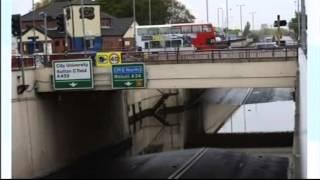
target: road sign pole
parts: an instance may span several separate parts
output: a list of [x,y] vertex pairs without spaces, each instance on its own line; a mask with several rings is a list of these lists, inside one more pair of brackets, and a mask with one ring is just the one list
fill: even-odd
[[277,19],[278,25],[277,23],[278,27],[278,46],[280,46],[280,14],[279,16],[278,14]]

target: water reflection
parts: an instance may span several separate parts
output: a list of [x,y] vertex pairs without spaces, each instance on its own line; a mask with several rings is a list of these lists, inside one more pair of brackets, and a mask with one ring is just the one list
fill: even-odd
[[281,101],[283,102],[278,102],[255,104],[249,104],[241,106],[228,120],[226,124],[219,130],[219,133],[230,133],[235,132],[233,133],[256,132],[273,132],[294,131],[295,102],[292,101]]

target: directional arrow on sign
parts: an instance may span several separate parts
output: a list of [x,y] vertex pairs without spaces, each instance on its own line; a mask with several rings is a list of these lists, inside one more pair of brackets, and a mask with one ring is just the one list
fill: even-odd
[[132,83],[128,81],[129,82],[124,83],[125,85],[129,87],[130,86],[134,84]]
[[75,83],[73,82],[69,84],[70,86],[74,88],[74,87],[78,85],[78,83]]

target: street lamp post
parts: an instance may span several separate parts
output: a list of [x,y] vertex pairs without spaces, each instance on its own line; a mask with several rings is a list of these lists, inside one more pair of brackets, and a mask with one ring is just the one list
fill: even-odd
[[241,33],[243,30],[243,26],[242,17],[243,19],[242,14],[242,7],[246,5],[242,4],[240,5],[238,5],[236,6],[240,7],[240,27]]
[[226,0],[226,35],[227,41],[229,39],[228,35],[229,21],[229,13],[228,0]]
[[218,27],[220,27],[220,10],[219,12],[220,8],[217,8],[217,19]]
[[171,0],[171,4],[172,12],[170,20],[170,24],[174,24],[171,22],[173,22],[174,12],[174,0]]
[[151,0],[149,0],[149,25],[152,25],[152,15],[151,4]]
[[255,27],[254,24],[254,16],[256,13],[257,12],[252,12],[250,13],[252,16],[252,29],[253,31]]
[[223,8],[218,8],[218,10],[220,13],[219,9],[220,11],[221,9],[222,15],[221,27],[223,30],[224,26],[224,13]]
[[137,50],[136,47],[136,5],[135,0],[133,0],[132,4],[133,8],[133,24],[134,28],[133,26],[134,30],[134,46],[135,52]]
[[207,23],[209,23],[209,13],[208,0],[206,0],[206,9],[207,19]]
[[[35,35],[36,37],[35,28],[35,7],[34,0],[32,0],[32,12],[33,10],[32,16],[33,30],[33,38],[34,36],[33,43],[33,53],[35,53],[36,47],[36,42]],[[34,61],[35,60],[35,56],[33,56]]]
[[86,37],[85,28],[85,23],[84,19],[85,21],[84,8],[84,0],[81,0],[81,11],[82,17],[81,15],[82,19],[82,23],[83,39],[83,45],[84,53],[84,57],[86,57],[87,53]]
[[297,0],[297,13],[298,27],[298,35],[297,40],[298,38],[298,43],[300,43],[300,39],[301,33],[300,34],[301,30],[301,24],[300,26],[301,22],[300,24],[301,19],[299,18],[301,18],[300,13],[301,12],[300,9],[300,0]]
[[44,17],[44,22],[45,38],[45,54],[44,59],[46,61],[44,61],[46,65],[48,62],[48,50],[47,45],[48,47],[47,36],[48,36],[47,33],[47,13],[43,12],[40,12],[39,15]]

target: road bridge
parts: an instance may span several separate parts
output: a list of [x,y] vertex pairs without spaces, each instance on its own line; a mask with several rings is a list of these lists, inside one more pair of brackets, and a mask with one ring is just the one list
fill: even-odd
[[[210,50],[198,52],[185,51],[151,53],[138,53],[122,52],[123,63],[142,63],[146,64],[146,71],[147,89],[160,89],[201,88],[259,87],[263,88],[268,87],[278,87],[291,88],[295,86],[297,67],[298,52],[296,48],[277,48],[273,49],[245,49],[223,50]],[[53,92],[51,77],[52,77],[52,71],[51,64],[47,64],[47,66],[42,68],[34,68],[32,69],[35,74],[35,80],[38,92]],[[111,68],[94,67],[93,73],[94,75],[94,90],[103,91],[112,90],[111,73]],[[50,56],[51,61],[73,58],[82,56],[78,54],[74,54],[69,56],[59,55],[54,55]]]
[[[94,89],[89,91],[71,91],[62,93],[53,90],[51,78],[52,74],[51,63],[47,64],[43,67],[37,67],[35,62],[25,57],[26,62],[25,81],[29,86],[23,94],[17,94],[17,87],[22,83],[20,68],[13,69],[12,80],[13,125],[15,130],[13,134],[14,143],[13,150],[13,163],[16,168],[13,173],[15,177],[34,177],[43,176],[64,167],[85,155],[110,145],[126,142],[126,140],[132,138],[132,143],[137,153],[152,143],[154,137],[158,137],[158,129],[162,129],[161,125],[154,127],[160,122],[148,122],[145,118],[140,128],[151,127],[145,131],[140,129],[135,135],[130,129],[130,119],[128,105],[127,97],[135,104],[140,97],[133,93],[128,95],[126,91],[112,91],[111,84],[110,69],[94,67]],[[179,98],[174,97],[167,103],[168,107],[172,105],[183,105],[184,101],[193,100],[196,89],[207,88],[262,87],[287,87],[294,88],[297,77],[298,66],[296,49],[291,48],[271,49],[259,50],[255,49],[223,50],[215,50],[199,52],[161,52],[157,54],[147,53],[123,53],[123,63],[145,63],[147,74],[147,88],[139,93],[143,94],[150,90],[161,89],[179,89]],[[187,142],[179,139],[188,138],[202,131],[201,127],[203,119],[199,115],[201,107],[167,119],[182,119],[176,128],[175,137],[172,142]],[[222,108],[225,113],[214,119],[218,127],[238,105],[230,106],[224,104],[215,108],[219,112]],[[71,54],[67,56],[61,55],[51,55],[49,60],[78,59],[84,54]],[[157,98],[141,104],[142,108],[154,107],[153,101],[158,102]],[[169,134],[169,126],[163,134]],[[184,88],[191,88],[192,90],[180,90]],[[13,58],[13,65],[18,63]],[[169,141],[170,137],[162,138]],[[191,119],[198,120],[198,122],[189,120]],[[212,127],[212,121],[208,123]]]

